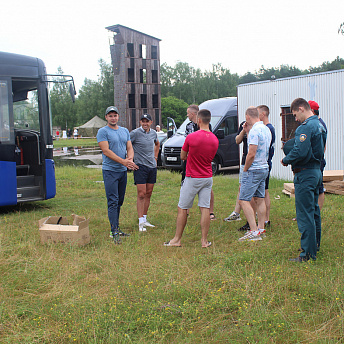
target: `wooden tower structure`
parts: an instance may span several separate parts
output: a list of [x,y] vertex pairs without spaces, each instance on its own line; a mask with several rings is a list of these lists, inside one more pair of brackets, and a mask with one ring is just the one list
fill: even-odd
[[160,39],[151,36],[121,25],[113,25],[105,28],[113,33],[113,44],[110,44],[110,48],[114,77],[114,104],[118,109],[120,113],[119,125],[126,127],[130,131],[139,127],[140,116],[145,113],[149,113],[152,117],[154,126],[161,123],[161,97],[160,74],[160,58],[159,45]]

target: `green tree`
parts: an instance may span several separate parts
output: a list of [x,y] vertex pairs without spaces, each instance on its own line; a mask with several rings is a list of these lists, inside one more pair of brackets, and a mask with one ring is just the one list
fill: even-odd
[[307,72],[310,73],[316,73],[329,71],[333,70],[337,70],[344,69],[344,59],[338,56],[336,59],[331,62],[327,61],[322,63],[320,66],[316,67],[309,67],[309,69],[305,71]]
[[304,74],[302,71],[294,66],[284,65],[279,66],[281,67],[266,69],[263,65],[256,74],[256,78],[257,77],[259,81],[266,80],[276,79],[294,76]]
[[165,63],[163,63],[160,68],[161,91],[161,98],[170,96],[172,91],[173,85],[172,86],[173,72],[173,67],[169,66]]
[[182,124],[186,117],[186,114],[187,108],[189,104],[178,98],[171,96],[168,97],[165,97],[161,99],[161,103],[162,121],[163,125],[166,125],[167,121],[167,117],[169,117],[173,118],[175,122],[178,127]]
[[250,83],[258,81],[258,79],[256,75],[251,73],[252,72],[247,72],[247,73],[240,77],[239,80],[239,84],[243,84]]
[[[52,79],[56,81],[54,84],[50,93],[50,101],[53,125],[59,126],[63,129],[68,127],[69,128],[73,127],[77,125],[76,116],[76,107],[73,103],[69,91],[69,83],[60,83],[66,79],[62,77],[56,77]],[[60,65],[58,68],[57,75],[62,75],[64,74]]]
[[104,60],[100,59],[99,62],[100,74],[97,81],[95,81],[85,78],[84,83],[79,92],[79,95],[77,99],[77,115],[78,123],[82,124],[94,117],[96,115],[102,118],[104,117],[104,113],[106,108],[114,103],[114,79],[112,66],[106,63]]

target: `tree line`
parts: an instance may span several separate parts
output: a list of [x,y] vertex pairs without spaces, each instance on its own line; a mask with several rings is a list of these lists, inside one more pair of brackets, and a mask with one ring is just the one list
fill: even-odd
[[[303,70],[294,66],[284,65],[274,68],[267,68],[263,66],[253,73],[249,72],[241,76],[236,73],[231,73],[229,69],[225,68],[219,63],[212,66],[212,70],[202,71],[191,66],[186,62],[178,62],[173,66],[168,66],[165,62],[161,66],[161,100],[162,124],[165,125],[168,116],[174,118],[178,127],[186,117],[187,106],[192,103],[199,104],[206,100],[231,96],[236,96],[236,85],[247,83],[324,72],[333,70],[344,69],[344,59],[339,57],[331,62],[325,62],[317,67],[313,67]],[[72,128],[84,123],[97,115],[103,118],[104,111],[114,100],[114,79],[111,65],[100,59],[99,64],[100,74],[96,81],[85,78],[84,83],[80,89],[75,105],[71,103],[67,84],[54,84],[50,93],[53,124],[65,128]],[[63,74],[63,70],[59,67],[58,74]]]

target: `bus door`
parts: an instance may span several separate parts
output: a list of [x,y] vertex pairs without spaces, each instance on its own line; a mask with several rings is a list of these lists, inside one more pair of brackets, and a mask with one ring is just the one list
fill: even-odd
[[16,174],[17,184],[17,202],[40,200],[45,199],[45,169],[44,148],[42,132],[42,117],[39,104],[42,96],[39,92],[39,80],[35,79],[13,79],[12,80],[13,104],[13,120],[15,151]]
[[0,79],[0,206],[17,204],[17,190],[16,173],[15,150],[15,144],[13,127],[12,86],[11,79],[1,76]]

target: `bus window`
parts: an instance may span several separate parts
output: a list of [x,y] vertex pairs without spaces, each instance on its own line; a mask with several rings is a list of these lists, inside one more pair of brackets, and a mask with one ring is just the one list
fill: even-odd
[[10,117],[9,113],[8,92],[8,85],[6,80],[0,80],[0,143],[10,142]]
[[16,129],[27,129],[34,130],[40,133],[39,116],[38,97],[37,90],[32,90],[34,91],[29,91],[27,96],[27,100],[23,100],[13,103],[14,127]]

